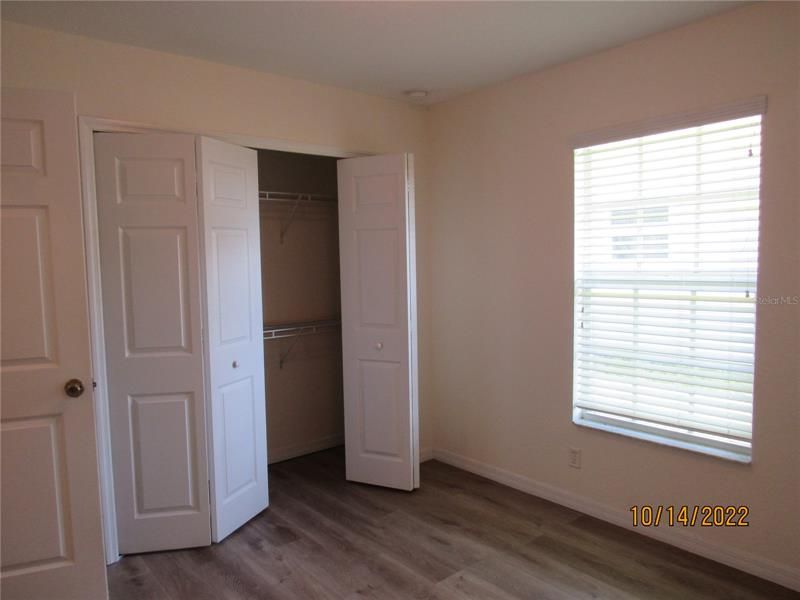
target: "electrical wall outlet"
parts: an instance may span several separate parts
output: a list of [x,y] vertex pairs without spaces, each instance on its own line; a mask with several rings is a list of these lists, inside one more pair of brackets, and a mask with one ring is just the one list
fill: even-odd
[[577,469],[581,469],[581,449],[577,448],[569,448],[568,461],[569,466]]

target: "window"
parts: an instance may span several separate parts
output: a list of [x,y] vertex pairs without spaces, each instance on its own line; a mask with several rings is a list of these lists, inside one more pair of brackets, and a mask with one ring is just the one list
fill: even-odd
[[574,423],[748,462],[751,454],[752,415],[757,277],[761,133],[761,111],[745,108],[746,115],[725,113],[659,128],[658,133],[581,146],[574,151],[575,178],[574,385]]

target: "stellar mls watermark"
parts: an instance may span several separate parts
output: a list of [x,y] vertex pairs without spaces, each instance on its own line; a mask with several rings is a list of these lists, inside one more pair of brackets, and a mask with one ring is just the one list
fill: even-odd
[[771,305],[800,305],[800,295],[788,296],[756,296],[755,300],[756,304]]

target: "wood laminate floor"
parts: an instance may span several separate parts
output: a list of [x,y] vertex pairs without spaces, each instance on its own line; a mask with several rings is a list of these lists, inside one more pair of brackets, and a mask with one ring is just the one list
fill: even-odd
[[692,600],[697,598],[744,599],[800,598],[798,593],[549,502],[522,493],[436,461],[422,464],[422,487],[411,494],[345,482],[343,450],[338,448],[270,466],[270,508],[219,544],[207,548],[127,556],[108,569],[111,600],[222,600],[267,599],[296,600],[371,598],[382,599],[478,600],[620,598]]

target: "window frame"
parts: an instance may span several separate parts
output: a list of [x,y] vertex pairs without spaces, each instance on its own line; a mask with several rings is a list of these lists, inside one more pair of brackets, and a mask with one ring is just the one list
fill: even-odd
[[[637,422],[636,418],[596,413],[590,419],[583,415],[591,409],[576,407],[576,391],[575,382],[577,359],[573,346],[572,371],[572,422],[576,425],[662,445],[712,456],[740,463],[752,464],[755,445],[754,434],[748,444],[738,444],[722,437],[701,433],[677,426],[663,425],[651,422]],[[708,110],[682,113],[592,131],[573,137],[571,146],[573,159],[572,172],[573,210],[572,214],[573,232],[577,223],[575,150],[615,142],[746,117],[761,115],[761,147],[763,151],[767,96],[759,96],[744,101],[732,103]],[[751,423],[754,433],[755,409],[756,370],[758,346],[758,321],[756,313],[755,318],[753,361],[753,383]],[[572,343],[575,344],[577,323],[574,317],[576,304],[575,287],[576,269],[575,254],[573,254],[573,269],[572,310],[573,316]],[[763,187],[763,152],[762,163],[759,167],[759,206]],[[761,239],[759,234],[758,253],[758,262],[761,262]],[[573,241],[573,253],[578,242],[577,236]],[[760,218],[757,231],[760,235]]]

